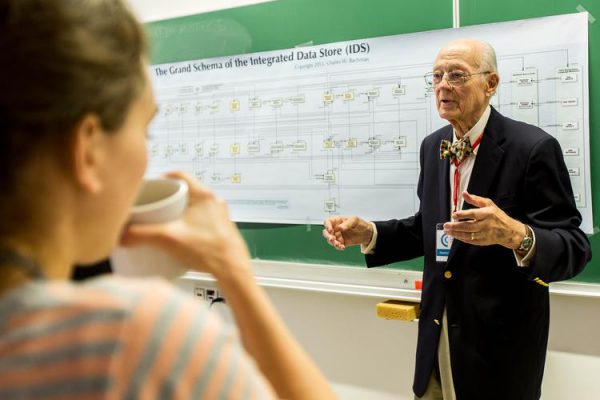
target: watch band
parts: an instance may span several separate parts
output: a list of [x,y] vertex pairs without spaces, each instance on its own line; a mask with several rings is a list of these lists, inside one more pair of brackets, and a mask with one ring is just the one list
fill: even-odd
[[525,225],[526,230],[525,235],[521,242],[517,251],[524,252],[528,252],[531,248],[533,244],[533,239],[531,231],[531,228],[527,225]]

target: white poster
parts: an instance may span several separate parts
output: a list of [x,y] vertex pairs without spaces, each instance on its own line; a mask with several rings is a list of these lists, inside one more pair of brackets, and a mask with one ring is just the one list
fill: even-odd
[[592,232],[592,212],[589,159],[587,13],[575,14],[360,40],[250,54],[156,65],[150,68],[160,112],[151,126],[149,175],[156,175],[169,170],[184,170],[192,173],[228,201],[235,221],[287,223],[320,223],[329,215],[359,215],[372,221],[412,215],[418,208],[416,189],[419,171],[419,148],[423,137],[448,123],[438,117],[431,86],[427,85],[423,75],[430,72],[437,52],[447,42],[455,38],[468,37],[487,41],[496,49],[501,85],[491,104],[503,115],[539,126],[559,140],[571,178],[576,203],[584,218],[583,227],[588,234]]

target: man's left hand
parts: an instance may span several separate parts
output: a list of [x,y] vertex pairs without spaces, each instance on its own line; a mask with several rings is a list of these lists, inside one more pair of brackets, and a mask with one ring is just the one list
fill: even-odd
[[460,241],[474,245],[484,246],[497,244],[514,250],[518,249],[526,233],[526,226],[522,223],[510,217],[490,199],[470,194],[465,191],[462,194],[464,201],[476,207],[472,209],[456,211],[452,215],[452,222],[448,222],[444,224],[444,232]]

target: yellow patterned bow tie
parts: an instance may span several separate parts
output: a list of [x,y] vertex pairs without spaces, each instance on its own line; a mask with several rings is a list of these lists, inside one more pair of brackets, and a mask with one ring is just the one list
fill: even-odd
[[448,140],[442,140],[440,147],[440,159],[448,159],[451,163],[455,162],[460,163],[474,152],[470,142],[469,138],[464,138],[452,143]]

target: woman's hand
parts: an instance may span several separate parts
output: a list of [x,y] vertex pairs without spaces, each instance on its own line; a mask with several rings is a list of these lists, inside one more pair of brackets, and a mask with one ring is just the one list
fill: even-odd
[[247,247],[237,227],[230,219],[227,205],[223,200],[218,198],[208,189],[190,175],[180,172],[167,173],[168,177],[186,181],[189,187],[189,197],[187,209],[179,219],[164,224],[132,224],[126,227],[121,239],[121,244],[125,246],[150,245],[158,247],[164,250],[192,269],[203,272],[208,272],[218,276],[233,272],[237,269],[250,269],[250,260]]

